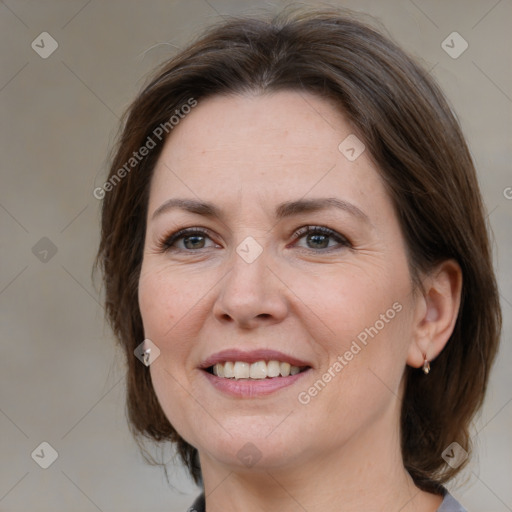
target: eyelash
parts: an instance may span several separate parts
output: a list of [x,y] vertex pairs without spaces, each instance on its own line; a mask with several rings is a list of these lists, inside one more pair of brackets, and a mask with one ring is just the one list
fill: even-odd
[[[206,236],[211,239],[210,231],[204,228],[185,228],[161,238],[158,242],[158,247],[161,252],[175,251],[188,252],[197,252],[197,250],[185,249],[177,249],[172,246],[179,240],[190,236],[199,235]],[[319,234],[330,237],[339,243],[341,247],[353,248],[351,242],[344,236],[329,228],[322,226],[303,226],[295,231],[292,236],[295,240],[299,240],[309,234]],[[340,248],[332,247],[328,247],[323,249],[316,249],[304,248],[307,250],[315,252],[329,252]]]

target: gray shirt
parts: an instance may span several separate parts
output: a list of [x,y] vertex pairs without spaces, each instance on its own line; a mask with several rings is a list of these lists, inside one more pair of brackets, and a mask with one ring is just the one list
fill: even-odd
[[[444,499],[441,505],[436,512],[467,512],[457,500],[445,489]],[[192,506],[186,512],[205,512],[205,503],[204,494],[201,494],[196,500]]]
[[465,508],[464,508],[447,490],[443,501],[441,505],[436,512],[467,512]]

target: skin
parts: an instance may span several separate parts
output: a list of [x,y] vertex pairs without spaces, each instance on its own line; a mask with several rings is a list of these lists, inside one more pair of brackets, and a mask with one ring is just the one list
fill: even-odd
[[[453,329],[459,306],[461,271],[454,261],[446,261],[423,279],[425,292],[414,290],[408,268],[405,244],[392,203],[367,150],[351,163],[337,147],[354,130],[330,102],[315,95],[286,91],[277,93],[216,96],[202,101],[175,127],[162,152],[151,184],[144,255],[139,286],[139,301],[146,336],[160,348],[160,356],[149,366],[153,385],[164,412],[183,438],[198,449],[204,478],[207,512],[230,511],[304,510],[435,512],[443,499],[418,489],[404,468],[400,449],[399,420],[405,365],[421,368],[424,353],[432,362],[445,345]],[[213,353],[230,348],[272,348],[308,361],[312,369],[293,385],[265,397],[241,398],[226,396],[209,383],[197,366]],[[297,394],[308,390],[350,347],[357,335],[377,322],[397,301],[402,308],[307,405],[299,402]],[[334,197],[356,205],[368,218],[368,223],[349,212],[331,208],[276,220],[275,207],[286,200]],[[187,198],[212,202],[225,213],[221,220],[174,208],[152,218],[155,211],[170,198]],[[167,253],[158,243],[171,233],[186,227],[204,227],[211,232],[203,240],[179,239]],[[335,238],[294,237],[295,230],[307,225],[328,227],[349,240],[351,246],[340,245]],[[235,250],[248,235],[259,243],[263,253],[249,264]],[[249,468],[236,454],[249,442],[255,446],[260,459]]]

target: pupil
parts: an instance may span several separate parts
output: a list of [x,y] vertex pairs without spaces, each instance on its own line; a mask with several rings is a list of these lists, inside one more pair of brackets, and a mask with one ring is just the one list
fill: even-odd
[[[324,243],[320,245],[317,244],[317,247],[327,247],[328,245],[328,238],[326,235],[318,234],[313,234],[315,235],[311,235],[310,241],[317,242],[319,241]],[[325,243],[326,241],[327,243],[327,244]]]
[[[204,238],[203,236],[199,236],[195,235],[197,236],[189,236],[184,239],[184,243],[185,245],[188,249],[193,248],[198,248],[198,243],[204,242]],[[187,246],[192,239],[192,242],[191,247]]]

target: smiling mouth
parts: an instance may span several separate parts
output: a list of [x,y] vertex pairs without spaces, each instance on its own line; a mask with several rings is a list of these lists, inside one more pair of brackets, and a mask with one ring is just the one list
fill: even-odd
[[217,363],[205,369],[209,373],[214,375],[220,378],[236,380],[244,379],[245,380],[259,380],[280,378],[292,376],[305,371],[309,369],[309,366],[294,366],[287,362],[283,362],[276,360],[266,361],[262,360],[252,363],[237,361],[227,361],[223,363]]

